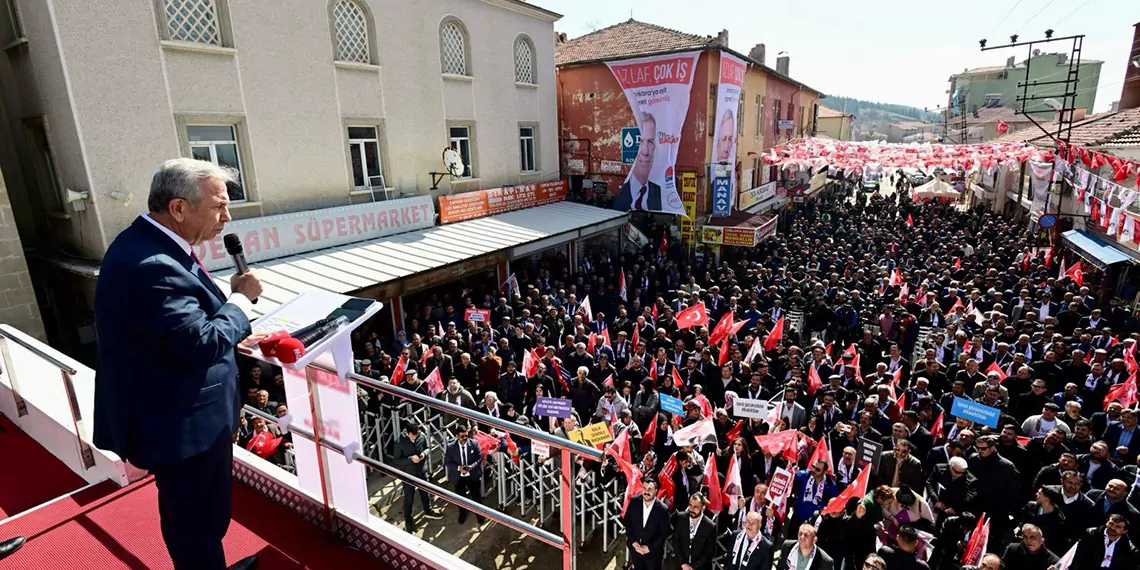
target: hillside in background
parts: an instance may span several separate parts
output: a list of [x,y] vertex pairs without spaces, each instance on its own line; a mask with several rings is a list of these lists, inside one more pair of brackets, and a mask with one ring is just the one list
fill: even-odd
[[897,104],[876,102],[830,95],[820,101],[820,104],[829,108],[855,115],[856,140],[867,140],[871,139],[886,140],[892,131],[897,134],[900,130],[912,132],[919,123],[926,122],[931,124],[930,131],[940,130],[934,127],[942,123],[941,113],[927,111],[920,108]]

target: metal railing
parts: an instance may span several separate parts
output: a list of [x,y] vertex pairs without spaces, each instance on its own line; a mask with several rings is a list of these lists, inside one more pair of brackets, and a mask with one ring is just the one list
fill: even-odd
[[[314,443],[317,447],[318,462],[324,448],[344,456],[347,461],[356,462],[423,490],[447,502],[562,550],[563,556],[562,570],[576,569],[575,508],[574,455],[597,461],[602,459],[602,451],[506,420],[491,416],[358,374],[348,373],[347,378],[384,396],[390,396],[405,403],[410,402],[452,417],[463,419],[512,435],[547,444],[561,459],[558,473],[560,506],[558,510],[561,535],[555,534],[449,490],[431,481],[411,475],[384,462],[386,448],[384,418],[377,418],[378,425],[371,432],[375,439],[371,442],[364,440],[359,448],[348,449],[320,435],[249,406],[244,406],[243,411],[262,418]],[[315,427],[322,425],[318,407],[310,402]],[[306,374],[311,400],[317,390],[311,375]],[[393,433],[398,434],[400,414],[392,414]],[[331,519],[335,514],[335,506],[330,505],[326,492],[325,505]],[[336,370],[312,363],[309,367],[336,374]],[[429,478],[433,470],[429,459],[426,469]],[[524,490],[518,490],[518,500],[522,503]],[[500,462],[498,469],[501,473],[505,471]],[[369,432],[369,426],[364,426],[361,431]]]
[[21,395],[18,377],[6,342],[12,342],[60,370],[62,386],[69,405],[71,422],[75,439],[79,463],[85,471],[93,468],[96,464],[94,452],[91,446],[85,439],[82,411],[79,405],[73,379],[79,372],[75,368],[16,336],[0,330],[0,359],[2,359],[3,368],[7,373],[15,401],[18,417],[28,416],[27,402]]

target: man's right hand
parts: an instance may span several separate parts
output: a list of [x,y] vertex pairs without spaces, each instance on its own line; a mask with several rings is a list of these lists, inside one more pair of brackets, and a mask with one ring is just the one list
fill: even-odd
[[263,293],[263,288],[261,283],[255,272],[251,270],[242,274],[233,274],[230,279],[231,289],[232,293],[240,293],[252,300],[256,299]]

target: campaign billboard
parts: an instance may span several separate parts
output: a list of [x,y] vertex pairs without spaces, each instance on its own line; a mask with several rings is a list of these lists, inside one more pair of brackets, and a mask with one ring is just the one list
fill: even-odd
[[720,52],[720,68],[715,112],[713,170],[713,216],[729,216],[736,199],[736,182],[735,171],[738,125],[741,118],[737,116],[740,106],[741,90],[747,67],[745,62],[725,52]]
[[623,211],[640,210],[684,215],[684,210],[675,172],[681,132],[687,113],[695,69],[699,53],[687,53],[632,59],[607,64],[626,96],[637,122],[638,131],[641,136],[636,155],[625,179],[611,207]]

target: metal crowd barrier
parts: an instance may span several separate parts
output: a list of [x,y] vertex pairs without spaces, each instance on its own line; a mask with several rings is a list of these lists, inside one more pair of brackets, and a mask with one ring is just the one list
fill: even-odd
[[[400,481],[422,489],[450,503],[562,550],[564,570],[575,570],[577,546],[574,511],[575,495],[585,490],[576,489],[573,470],[576,456],[599,462],[602,456],[599,450],[506,420],[491,416],[351,372],[347,378],[374,391],[381,397],[390,397],[400,401],[395,406],[380,406],[380,414],[362,412],[362,430],[367,437],[359,449],[347,451],[340,445],[292,423],[285,426],[288,431],[315,443],[321,458],[320,448],[326,448]],[[489,460],[483,481],[483,497],[487,496],[488,477],[494,475],[489,484],[497,493],[500,505],[518,501],[525,504],[526,479],[520,479],[529,471],[537,471],[541,494],[537,495],[542,523],[555,514],[559,515],[561,535],[556,534],[448,490],[436,482],[444,469],[442,456],[451,438],[452,428],[461,420],[473,422],[483,429],[494,429],[520,438],[547,444],[566,468],[559,470],[546,462],[536,470],[523,470],[522,457],[517,468],[504,452]],[[384,463],[390,447],[402,431],[400,426],[408,418],[417,418],[430,444],[424,480]],[[282,426],[280,419],[245,405],[243,411]],[[548,505],[544,501],[557,488],[557,503]],[[520,480],[516,486],[507,482],[516,472]],[[389,500],[393,500],[400,486],[393,485]],[[335,520],[335,508],[325,504]],[[315,364],[311,368],[336,372]],[[321,426],[321,417],[316,417],[313,424]],[[587,520],[588,524],[597,524],[591,516]]]

